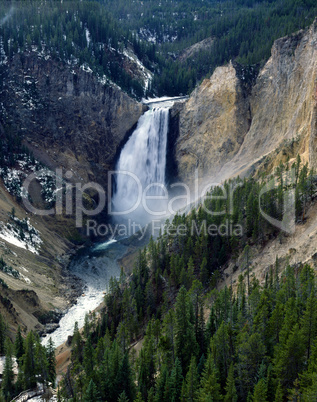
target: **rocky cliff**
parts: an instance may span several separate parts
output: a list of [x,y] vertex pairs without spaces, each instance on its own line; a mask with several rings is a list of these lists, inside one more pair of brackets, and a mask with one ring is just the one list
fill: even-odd
[[83,181],[96,180],[101,184],[105,184],[106,171],[112,165],[114,157],[127,132],[137,121],[144,110],[142,105],[132,99],[116,86],[105,79],[98,79],[91,71],[88,66],[72,67],[53,59],[49,56],[44,56],[34,52],[28,52],[16,55],[8,63],[3,79],[4,85],[2,92],[3,104],[6,114],[6,121],[11,121],[18,129],[22,130],[25,141],[48,166],[72,169],[75,174],[75,180],[79,179]]
[[309,162],[311,166],[317,166],[316,112],[317,100],[317,21],[309,29],[278,40],[273,45],[271,57],[261,70],[250,94],[246,95],[242,89],[243,79],[243,72],[238,75],[233,65],[217,68],[209,80],[205,80],[194,92],[179,115],[180,133],[176,146],[176,151],[179,175],[181,179],[190,184],[192,180],[194,169],[199,168],[199,176],[207,180],[215,180],[219,181],[236,174],[247,174],[258,163],[268,158],[270,153],[282,148],[290,142],[298,144],[298,149],[304,161]]
[[250,121],[249,103],[245,97],[234,67],[231,63],[227,66],[217,68],[210,79],[205,79],[201,85],[195,90],[179,115],[179,136],[176,147],[176,156],[180,178],[190,185],[193,181],[195,176],[195,170],[199,169],[199,176],[214,176],[223,164],[231,160],[240,148],[245,136],[249,129]]

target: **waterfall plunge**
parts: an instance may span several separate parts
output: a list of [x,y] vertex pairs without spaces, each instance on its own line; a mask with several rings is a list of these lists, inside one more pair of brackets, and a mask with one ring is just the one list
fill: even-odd
[[[140,117],[137,127],[121,151],[120,157],[116,167],[117,174],[116,181],[116,188],[112,197],[113,210],[119,219],[129,219],[133,220],[137,223],[143,224],[152,219],[157,218],[158,214],[153,214],[146,211],[142,202],[143,195],[150,196],[155,196],[159,199],[146,201],[146,205],[151,211],[158,212],[164,210],[160,196],[167,196],[166,192],[162,188],[165,184],[166,152],[169,110],[168,108],[156,108],[148,111]],[[157,182],[159,185],[152,185]]]

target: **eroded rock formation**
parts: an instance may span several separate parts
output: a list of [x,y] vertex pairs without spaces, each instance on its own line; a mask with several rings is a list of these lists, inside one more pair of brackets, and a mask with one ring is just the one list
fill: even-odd
[[271,57],[260,72],[250,95],[244,96],[240,79],[231,63],[225,67],[217,68],[209,80],[204,80],[200,87],[195,90],[179,115],[180,133],[176,146],[179,177],[191,185],[194,169],[199,168],[199,176],[209,180],[219,181],[236,174],[247,174],[257,162],[288,141],[299,141],[299,151],[303,160],[309,162],[310,166],[317,166],[317,120],[316,116],[317,98],[317,21],[307,31],[300,31],[291,36],[278,39],[273,45]]

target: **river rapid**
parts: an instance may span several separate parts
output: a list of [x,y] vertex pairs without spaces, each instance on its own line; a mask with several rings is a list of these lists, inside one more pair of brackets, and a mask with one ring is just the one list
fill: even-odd
[[70,308],[61,319],[59,323],[59,327],[54,332],[43,337],[42,342],[46,346],[51,337],[56,347],[63,343],[67,340],[68,336],[73,334],[75,322],[77,321],[79,328],[83,327],[86,313],[90,312],[97,308],[102,302],[108,288],[110,277],[118,278],[120,275],[120,268],[117,261],[123,255],[126,250],[125,246],[115,240],[109,240],[109,241],[97,244],[92,247],[80,251],[74,258],[70,264],[69,270],[83,281],[85,285],[82,295],[77,299],[77,303]]

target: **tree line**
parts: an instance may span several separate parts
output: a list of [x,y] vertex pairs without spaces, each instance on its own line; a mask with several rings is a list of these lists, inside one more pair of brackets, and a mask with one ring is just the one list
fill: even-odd
[[226,286],[222,291],[212,290],[206,298],[213,301],[207,324],[204,319],[204,304],[206,299],[203,295],[201,282],[195,280],[188,292],[184,285],[179,289],[174,305],[166,311],[162,319],[153,316],[147,323],[141,349],[138,355],[130,346],[128,332],[125,328],[125,322],[121,322],[115,336],[104,322],[91,319],[82,335],[75,329],[72,347],[72,364],[63,381],[60,400],[77,401],[210,401],[275,401],[296,400],[311,401],[317,398],[317,379],[316,375],[317,349],[316,282],[313,270],[307,265],[290,266],[279,276],[279,260],[267,274],[264,286],[260,286],[259,281],[253,276],[248,283],[245,271],[240,275],[236,292]]

